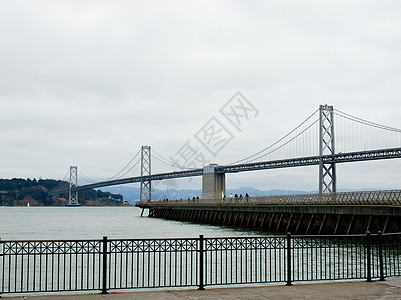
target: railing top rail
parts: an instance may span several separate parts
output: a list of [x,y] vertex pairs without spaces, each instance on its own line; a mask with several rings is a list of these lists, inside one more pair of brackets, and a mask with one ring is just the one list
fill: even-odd
[[136,203],[140,207],[163,206],[181,205],[186,206],[191,205],[191,206],[214,205],[231,206],[235,205],[242,206],[247,205],[251,206],[262,205],[338,205],[360,206],[362,205],[377,206],[401,206],[401,190],[375,190],[373,191],[365,191],[341,192],[328,194],[304,194],[282,195],[273,195],[250,197],[224,198],[214,199],[198,199],[153,201],[142,203]]
[[78,243],[83,242],[101,242],[104,240],[100,239],[70,239],[58,240],[60,239],[54,240],[50,240],[46,239],[40,240],[42,239],[24,240],[6,240],[0,239],[0,243],[11,243],[15,242],[34,243],[47,243],[45,242],[53,243],[62,243],[66,242],[67,243],[74,242]]
[[[134,241],[138,242],[149,241],[178,241],[195,240],[199,240],[201,237],[187,237],[189,238],[182,237],[177,238],[154,238],[124,239],[108,239],[107,242],[120,241]],[[362,237],[366,237],[366,234],[342,234],[338,235],[291,235],[292,238],[317,238],[321,239],[328,238],[343,238]],[[246,236],[238,236],[216,237],[203,237],[204,240],[221,239],[234,239],[273,238],[287,238],[287,235],[281,235],[268,235]],[[33,241],[27,240],[0,240],[0,244],[3,243],[36,242],[98,242],[102,242],[102,239],[94,240],[81,240],[73,239],[71,240],[37,240]],[[401,231],[396,233],[383,233],[382,236],[401,236]],[[376,232],[372,232],[370,236],[375,236],[380,235]]]
[[112,238],[108,239],[109,242],[124,241],[140,242],[141,241],[180,241],[195,240],[199,240],[199,237],[186,237],[188,238],[182,237],[178,237],[180,238],[142,238],[130,239],[118,238],[116,239]]

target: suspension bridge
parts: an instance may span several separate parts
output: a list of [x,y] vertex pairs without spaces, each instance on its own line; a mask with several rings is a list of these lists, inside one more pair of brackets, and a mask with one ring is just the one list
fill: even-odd
[[[108,180],[78,185],[79,172],[77,166],[71,166],[69,172],[69,185],[51,191],[48,195],[69,194],[69,205],[78,205],[78,192],[82,190],[140,182],[140,201],[135,206],[148,209],[150,217],[224,225],[231,225],[277,232],[289,231],[300,234],[338,234],[361,233],[368,231],[397,232],[401,231],[401,190],[338,193],[336,164],[401,158],[401,130],[362,119],[334,109],[332,106],[322,105],[318,109],[285,136],[269,146],[240,160],[222,165],[213,164],[205,165],[201,168],[184,168],[175,162],[152,150],[150,146],[143,146],[123,169]],[[319,166],[319,193],[307,195],[252,197],[236,199],[226,199],[226,181],[225,174],[304,166]],[[202,199],[196,200],[152,201],[152,181],[187,177],[202,176]],[[177,170],[152,174],[151,163],[153,159]],[[140,163],[140,175],[131,177],[125,176]],[[84,178],[89,179],[85,174],[81,173]],[[336,127],[333,125],[336,117]]]
[[[322,105],[293,130],[270,146],[240,160],[225,165],[207,165],[200,168],[186,169],[156,152],[152,153],[150,146],[143,146],[129,163],[119,172],[108,180],[81,185],[78,185],[79,172],[77,166],[71,166],[69,173],[69,186],[64,186],[49,192],[49,196],[69,193],[69,203],[73,205],[78,204],[78,191],[89,189],[133,183],[137,182],[141,184],[140,202],[151,201],[151,181],[197,176],[202,176],[202,199],[217,199],[225,195],[225,174],[263,170],[318,165],[319,169],[319,193],[337,193],[337,179],[336,164],[365,161],[401,158],[401,130],[362,119],[334,109],[332,106]],[[151,164],[152,158],[178,170],[155,174],[151,173]],[[131,177],[123,177],[130,171],[140,163],[140,175]],[[334,124],[335,116],[337,125],[336,131]],[[82,174],[82,178],[90,179]]]

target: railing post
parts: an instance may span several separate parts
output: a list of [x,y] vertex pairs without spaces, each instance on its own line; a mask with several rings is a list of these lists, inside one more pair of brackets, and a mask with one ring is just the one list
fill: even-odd
[[204,283],[204,237],[205,236],[201,235],[199,237],[199,256],[200,254],[199,261],[199,286],[198,290],[205,290]]
[[382,239],[382,233],[380,230],[378,233],[379,255],[379,265],[380,275],[379,280],[381,281],[385,281],[384,270],[383,250]]
[[291,256],[291,233],[289,232],[288,231],[286,240],[287,240],[286,244],[287,248],[287,281],[286,286],[291,286],[293,285],[291,279],[292,270],[291,265],[292,265]]
[[108,253],[107,248],[107,242],[108,244],[107,236],[105,236],[104,235],[102,245],[103,243],[102,260],[102,288],[101,293],[103,294],[107,294],[107,257]]
[[371,233],[368,231],[367,230],[366,237],[367,241],[366,246],[366,267],[365,267],[367,271],[367,282],[371,282],[372,281],[371,270]]

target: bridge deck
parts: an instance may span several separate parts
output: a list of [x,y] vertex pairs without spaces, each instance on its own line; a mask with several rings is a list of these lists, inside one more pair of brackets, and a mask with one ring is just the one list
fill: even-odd
[[[294,167],[318,165],[321,162],[328,164],[355,162],[386,159],[401,158],[401,148],[393,148],[389,149],[385,149],[362,151],[346,153],[340,153],[332,155],[315,156],[295,158],[280,160],[259,162],[222,166],[216,166],[216,173],[232,173],[272,169]],[[170,172],[150,175],[141,177],[141,176],[106,181],[80,186],[76,186],[71,189],[72,192],[89,189],[137,182],[170,179],[197,176],[203,175],[203,169],[192,169],[194,170],[189,170]],[[51,196],[70,192],[68,186],[48,193]]]

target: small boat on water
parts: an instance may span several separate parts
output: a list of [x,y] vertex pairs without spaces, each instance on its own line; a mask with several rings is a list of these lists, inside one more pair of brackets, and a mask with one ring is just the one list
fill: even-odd
[[28,201],[27,206],[28,207],[30,207],[30,203]]

